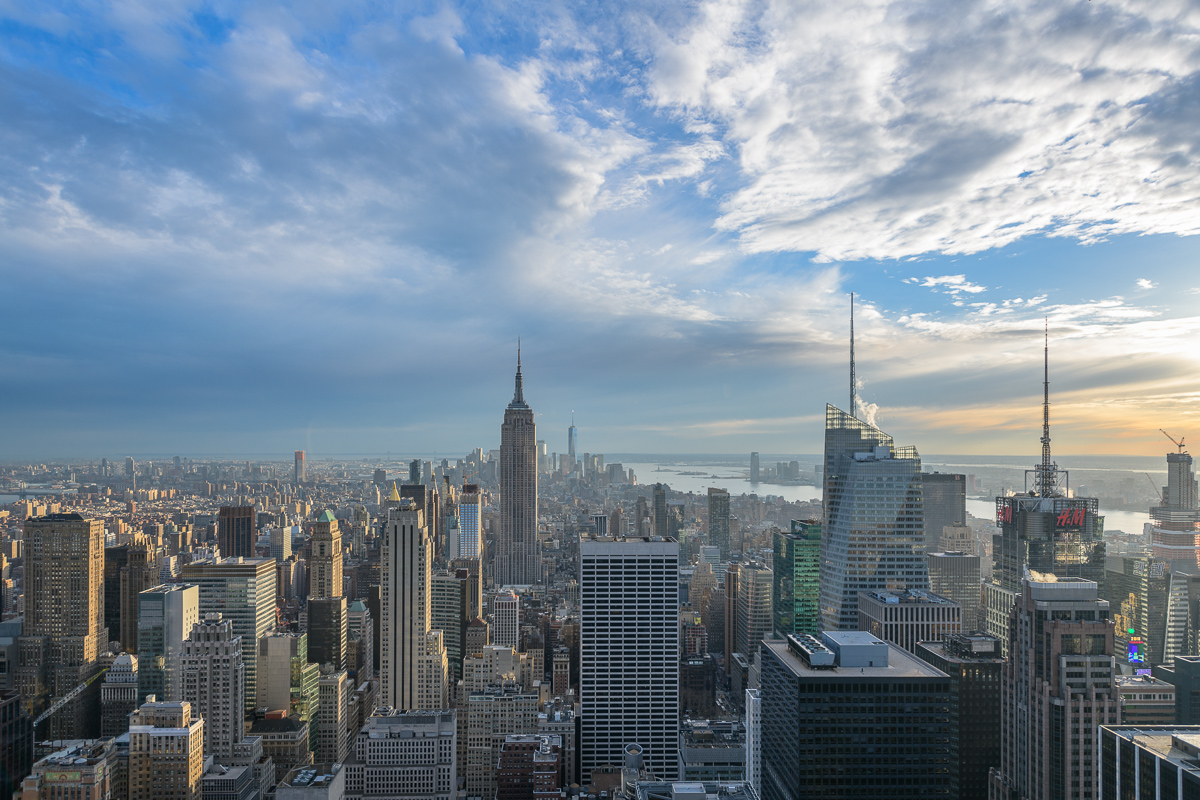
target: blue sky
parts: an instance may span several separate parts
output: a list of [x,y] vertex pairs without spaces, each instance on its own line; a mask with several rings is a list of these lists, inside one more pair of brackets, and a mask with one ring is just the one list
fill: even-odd
[[562,449],[572,409],[591,449],[612,452],[816,452],[826,403],[847,404],[848,293],[856,292],[860,393],[881,426],[925,452],[1022,454],[1037,451],[1042,318],[1050,317],[1056,449],[1064,453],[1163,453],[1159,429],[1194,431],[1200,405],[1200,9],[1188,2],[847,2],[293,4],[157,2],[0,4],[0,276],[6,289],[0,321],[0,459],[140,453],[445,452],[497,446],[501,410],[510,398],[516,337],[523,337],[527,395],[552,449]]

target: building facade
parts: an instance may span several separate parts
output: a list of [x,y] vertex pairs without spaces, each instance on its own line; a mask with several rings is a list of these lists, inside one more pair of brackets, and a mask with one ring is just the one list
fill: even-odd
[[820,592],[819,588],[821,529],[819,522],[792,520],[790,532],[776,532],[774,539],[772,570],[772,602],[775,634],[781,638],[791,633],[819,634],[820,629],[819,600]]
[[129,719],[129,800],[201,800],[204,765],[204,720],[193,716],[189,702],[159,702],[152,699],[144,703]]
[[391,800],[454,800],[457,792],[456,752],[457,727],[455,710],[423,711],[403,711],[385,707],[376,710],[355,738],[354,754],[343,763],[346,774],[346,800],[366,800],[374,797]]
[[499,531],[494,569],[494,582],[499,586],[533,585],[542,583],[540,547],[537,536],[538,482],[536,444],[536,426],[533,412],[524,399],[519,354],[514,397],[505,412],[501,430],[501,442],[499,472]]
[[242,638],[234,633],[231,620],[223,620],[219,614],[211,613],[194,626],[192,633],[184,643],[180,660],[181,696],[197,717],[204,720],[204,754],[228,761],[234,757],[236,747],[243,739],[243,719],[246,706],[246,675]]
[[218,516],[218,545],[221,556],[225,558],[240,557],[251,559],[255,557],[255,545],[257,538],[257,522],[256,509],[252,506],[228,506],[220,508]]
[[147,695],[153,694],[161,701],[171,701],[180,699],[179,662],[183,649],[183,643],[199,620],[199,588],[192,584],[163,584],[140,592],[138,599],[138,703],[144,702]]
[[941,640],[944,635],[961,633],[961,607],[949,599],[927,591],[909,590],[901,592],[866,591],[859,595],[858,610],[858,628],[915,654],[919,642]]

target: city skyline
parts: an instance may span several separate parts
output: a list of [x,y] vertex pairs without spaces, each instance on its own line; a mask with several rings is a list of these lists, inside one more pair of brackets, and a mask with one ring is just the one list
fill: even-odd
[[[537,425],[560,436],[576,411],[581,450],[632,452],[819,452],[823,404],[843,402],[850,291],[856,293],[860,396],[878,407],[878,423],[928,452],[1026,454],[1036,439],[1038,339],[1049,316],[1057,450],[1064,453],[1159,454],[1159,427],[1184,435],[1198,420],[1200,305],[1194,199],[1200,179],[1188,114],[1197,75],[1195,10],[1095,1],[990,8],[853,4],[829,10],[720,3],[493,6],[485,13],[444,6],[311,8],[166,6],[5,9],[0,68],[11,91],[0,98],[7,150],[0,173],[0,273],[12,299],[0,324],[0,365],[18,388],[0,396],[0,458],[72,457],[111,452],[457,452],[493,438],[513,341],[522,334]],[[931,28],[926,13],[952,22]]]

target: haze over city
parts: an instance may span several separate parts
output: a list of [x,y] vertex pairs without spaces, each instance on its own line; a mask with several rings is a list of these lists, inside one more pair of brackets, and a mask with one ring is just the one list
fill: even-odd
[[826,404],[848,402],[849,292],[855,292],[859,392],[882,428],[928,452],[1025,455],[1037,452],[1043,320],[1049,318],[1055,449],[1062,454],[1162,455],[1161,429],[1194,431],[1200,390],[1195,134],[1199,12],[1189,2],[492,4],[469,11],[454,4],[181,4],[11,5],[0,11],[0,273],[7,301],[0,319],[0,362],[10,389],[0,394],[0,459],[191,453],[458,453],[496,445],[495,408],[506,400],[519,335],[537,421],[552,444],[574,414],[594,452],[675,453],[819,452]]

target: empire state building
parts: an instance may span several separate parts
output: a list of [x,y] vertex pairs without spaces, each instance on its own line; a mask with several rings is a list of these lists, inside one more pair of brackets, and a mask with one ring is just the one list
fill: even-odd
[[531,585],[541,582],[541,559],[537,534],[538,486],[537,481],[536,432],[533,411],[524,400],[519,347],[514,398],[505,411],[501,432],[501,442],[499,480],[500,488],[500,513],[497,557],[493,576],[496,584],[502,586]]

